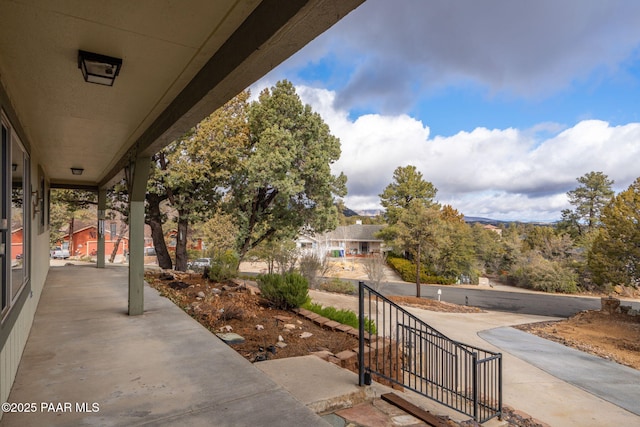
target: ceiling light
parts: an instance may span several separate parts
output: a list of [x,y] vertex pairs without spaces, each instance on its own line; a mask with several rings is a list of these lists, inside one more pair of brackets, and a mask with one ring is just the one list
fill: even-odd
[[71,170],[72,174],[75,175],[82,175],[84,170],[83,168],[72,167]]
[[78,52],[78,66],[81,70],[85,81],[87,82],[110,86],[112,86],[116,77],[119,73],[122,65],[122,59],[107,56],[80,50]]

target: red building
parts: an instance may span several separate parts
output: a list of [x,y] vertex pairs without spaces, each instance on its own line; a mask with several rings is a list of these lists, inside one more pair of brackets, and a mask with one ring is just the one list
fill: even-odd
[[11,236],[11,258],[15,260],[19,256],[21,257],[23,253],[23,246],[24,248],[23,241],[24,237],[23,236],[23,228],[21,227],[12,231]]
[[[97,251],[97,226],[88,226],[77,230],[73,232],[72,246],[70,249],[71,256],[87,257],[96,255]],[[117,236],[107,232],[105,234],[105,254],[110,256],[117,241]],[[121,240],[117,251],[117,255],[123,255],[127,251],[128,253],[128,238],[124,236]],[[67,234],[62,237],[65,242],[69,242],[69,235]]]

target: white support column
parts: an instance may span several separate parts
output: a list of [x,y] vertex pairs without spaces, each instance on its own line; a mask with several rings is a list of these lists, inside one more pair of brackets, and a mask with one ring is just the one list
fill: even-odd
[[99,189],[98,194],[98,233],[97,262],[96,264],[97,268],[105,268],[105,228],[106,206],[106,189]]
[[144,300],[143,296],[144,288],[144,230],[145,198],[146,190],[150,167],[150,157],[137,157],[133,166],[130,176],[131,182],[129,186],[130,190],[130,201],[129,224],[130,228],[129,247],[129,305],[128,309],[129,315],[141,315],[144,311]]

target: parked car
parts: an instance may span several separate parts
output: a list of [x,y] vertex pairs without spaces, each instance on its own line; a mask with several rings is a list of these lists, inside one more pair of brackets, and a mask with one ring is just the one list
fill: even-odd
[[201,258],[197,259],[192,262],[188,263],[188,267],[194,270],[201,270],[205,268],[206,267],[210,267],[211,265],[211,258]]
[[69,251],[68,249],[64,249],[58,246],[51,250],[51,257],[55,259],[68,259],[70,256]]

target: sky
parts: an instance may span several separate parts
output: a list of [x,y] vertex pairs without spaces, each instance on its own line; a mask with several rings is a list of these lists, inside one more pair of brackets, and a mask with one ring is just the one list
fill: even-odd
[[393,171],[400,166],[414,165],[437,189],[436,201],[450,205],[466,216],[515,221],[559,221],[563,209],[571,208],[565,193],[579,185],[576,179],[592,171],[602,172],[613,180],[616,193],[625,190],[640,174],[640,0],[368,0],[251,87],[252,95],[284,78],[292,82],[303,102],[319,113],[341,143],[342,155],[332,167],[334,173],[344,172],[348,179],[345,205],[353,210],[381,209],[379,195],[393,180]]

